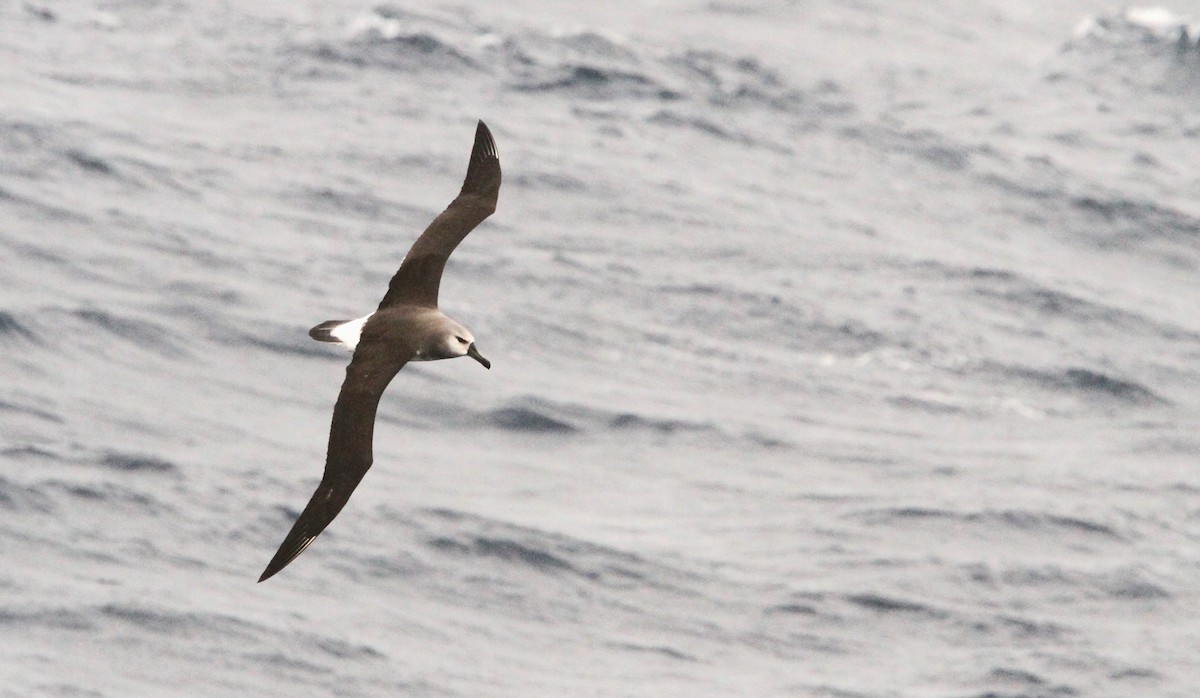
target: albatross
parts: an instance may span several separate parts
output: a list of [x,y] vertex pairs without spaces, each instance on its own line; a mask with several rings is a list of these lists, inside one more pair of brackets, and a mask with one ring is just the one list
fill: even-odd
[[309,330],[313,340],[336,343],[354,352],[333,411],[324,473],[321,482],[259,579],[260,583],[279,572],[301,554],[336,517],[371,466],[373,431],[379,399],[392,379],[409,361],[428,361],[468,356],[490,370],[491,363],[478,351],[473,334],[464,326],[438,310],[439,283],[448,258],[461,241],[495,210],[502,175],[495,143],[487,126],[479,120],[465,180],[459,194],[416,240],[388,285],[388,289],[375,312],[356,319],[323,322]]

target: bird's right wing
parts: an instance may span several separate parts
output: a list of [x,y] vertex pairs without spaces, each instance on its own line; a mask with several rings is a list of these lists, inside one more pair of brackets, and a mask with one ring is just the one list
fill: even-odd
[[480,120],[463,187],[459,194],[443,212],[431,223],[414,244],[389,284],[389,289],[379,305],[379,309],[402,304],[436,307],[441,276],[447,259],[460,242],[480,223],[495,211],[501,179],[501,171],[495,143],[488,127]]
[[303,552],[340,512],[371,465],[373,458],[372,439],[378,402],[387,385],[411,357],[396,356],[374,341],[364,338],[357,348],[346,374],[333,414],[324,475],[314,494],[259,579],[262,582],[277,573]]

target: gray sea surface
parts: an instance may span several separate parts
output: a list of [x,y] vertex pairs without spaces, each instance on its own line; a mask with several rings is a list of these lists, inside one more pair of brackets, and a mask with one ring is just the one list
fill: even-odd
[[[1119,8],[1106,1],[620,0],[605,3],[227,2],[87,0],[0,4],[0,696],[751,696],[1013,698],[1052,696],[1196,696],[1200,682],[1200,24],[1195,4]],[[349,354],[307,338],[309,326],[373,310],[410,243],[459,190],[478,118],[493,129],[505,171],[498,209],[453,255],[442,285],[442,309],[471,328],[493,369],[465,360],[408,365],[384,395],[375,432],[375,466],[334,524],[280,576],[254,583],[322,475],[329,419]]]

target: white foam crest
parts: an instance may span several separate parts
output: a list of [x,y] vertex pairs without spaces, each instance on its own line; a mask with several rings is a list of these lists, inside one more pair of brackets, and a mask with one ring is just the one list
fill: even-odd
[[1183,27],[1186,23],[1185,19],[1165,7],[1130,7],[1125,10],[1124,19],[1132,25],[1140,27],[1160,36],[1164,36]]

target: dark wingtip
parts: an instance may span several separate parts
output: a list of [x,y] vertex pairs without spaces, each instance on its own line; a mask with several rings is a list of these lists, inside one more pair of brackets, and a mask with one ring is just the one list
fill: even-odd
[[260,583],[268,579],[276,574],[286,567],[311,543],[311,538],[308,541],[300,545],[297,551],[295,544],[289,545],[290,540],[286,540],[277,553],[264,570],[258,581]]
[[280,559],[281,555],[277,554],[266,567],[258,580],[258,584],[270,578],[276,574],[289,564],[294,557],[293,556],[281,561]]
[[[310,546],[320,532],[316,534],[310,534],[305,516],[308,512],[307,509],[297,520],[293,527],[258,580],[261,583],[286,567]],[[325,526],[321,526],[322,531]]]
[[475,139],[462,192],[495,196],[498,192],[501,179],[501,172],[497,147],[489,129],[483,121],[479,119]]
[[482,120],[478,120],[477,129],[474,147],[473,146],[472,160],[479,158],[494,158],[498,159],[498,154],[495,142],[490,130]]

